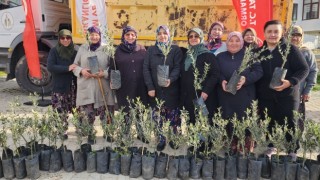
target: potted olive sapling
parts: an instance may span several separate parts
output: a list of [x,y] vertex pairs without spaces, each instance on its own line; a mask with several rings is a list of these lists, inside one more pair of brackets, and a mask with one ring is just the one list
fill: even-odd
[[74,109],[73,110],[73,116],[71,120],[76,129],[76,139],[77,137],[76,144],[78,145],[79,149],[76,149],[74,152],[74,170],[77,174],[86,170],[86,153],[91,151],[91,146],[89,146],[85,148],[83,148],[82,144],[83,140],[83,136],[87,136],[90,132],[91,134],[92,129],[91,125],[89,125],[87,117],[83,112],[78,112],[78,110]]
[[[164,56],[164,60],[163,65],[158,65],[157,68],[157,80],[158,85],[162,87],[166,87],[168,83],[169,77],[169,65],[166,64],[166,62],[168,55],[172,49],[172,44],[174,36],[174,33],[172,33],[172,34],[167,44],[159,43],[157,45],[160,50]],[[173,30],[170,31],[173,32],[175,31]]]
[[[317,180],[320,175],[320,163],[311,159],[311,156],[317,149],[318,144],[317,139],[317,135],[320,135],[320,124],[309,119],[305,121],[304,131],[300,142],[303,154],[303,159],[301,163],[299,164],[297,172],[297,179],[307,179],[307,177],[310,177],[310,180]],[[311,154],[310,155],[310,159],[307,159],[307,153]]]
[[203,116],[207,116],[209,113],[203,98],[198,96],[198,91],[201,91],[202,89],[202,84],[205,80],[207,77],[210,67],[210,65],[206,63],[204,64],[204,68],[203,73],[201,76],[200,72],[196,66],[196,60],[193,56],[193,51],[190,49],[188,49],[187,54],[189,54],[192,60],[192,65],[194,72],[193,71],[194,79],[194,84],[193,84],[195,89],[196,99],[193,100],[194,105],[196,110],[201,111],[201,112]]
[[[225,170],[225,178],[228,179],[236,179],[237,177],[236,160],[236,154],[234,154],[233,150],[232,145],[234,141],[235,135],[235,130],[233,129],[228,135],[226,141],[226,145],[225,149],[226,153]],[[233,122],[237,120],[237,118],[235,114],[232,119],[228,120],[232,122]]]
[[245,118],[249,121],[249,125],[248,129],[250,133],[251,143],[255,143],[255,148],[253,148],[253,154],[249,156],[248,173],[248,179],[251,180],[259,179],[261,177],[269,179],[271,175],[271,166],[269,157],[263,155],[259,157],[260,154],[263,154],[268,144],[267,138],[270,119],[267,115],[267,111],[264,112],[264,113],[266,117],[263,121],[258,114],[258,102],[253,100],[252,104],[251,109],[247,109],[246,112],[246,116]]
[[288,133],[292,134],[291,133],[287,126],[287,119],[284,120],[284,125],[281,125],[276,122],[275,123],[274,127],[272,129],[271,134],[269,137],[271,143],[277,148],[276,155],[271,157],[271,178],[272,180],[285,179],[285,165],[283,160],[281,159],[280,158],[280,152],[284,152],[285,148],[286,149],[284,141],[285,143],[286,141],[286,134]]
[[285,44],[285,50],[282,46],[280,41],[278,44],[278,46],[277,48],[280,54],[282,59],[282,63],[280,67],[276,67],[274,70],[271,81],[270,82],[269,87],[272,89],[281,85],[282,85],[282,80],[285,78],[287,71],[286,67],[285,69],[284,67],[287,61],[288,56],[290,52],[291,46],[291,41],[292,35],[293,25],[291,25],[287,34],[287,41]]
[[227,137],[228,135],[225,127],[227,126],[229,120],[225,120],[222,116],[220,109],[218,109],[218,112],[214,114],[212,122],[213,122],[211,133],[211,135],[212,139],[210,141],[212,145],[211,146],[211,150],[213,154],[215,154],[214,164],[213,169],[213,175],[214,179],[224,179],[225,165],[225,159],[224,157],[225,155],[223,150],[225,146]]
[[1,168],[1,172],[3,169],[3,174],[6,179],[13,179],[15,176],[14,166],[12,158],[13,158],[12,149],[11,151],[8,147],[7,141],[8,137],[7,134],[8,120],[1,112],[0,117],[1,124],[0,133],[0,145],[3,151],[2,155],[2,159],[3,158],[1,163],[2,167]]

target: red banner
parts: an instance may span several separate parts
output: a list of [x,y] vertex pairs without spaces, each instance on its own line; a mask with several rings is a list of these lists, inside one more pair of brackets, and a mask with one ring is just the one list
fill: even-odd
[[233,0],[233,4],[237,12],[239,22],[242,29],[243,30],[249,27],[253,28],[257,31],[257,36],[262,40],[264,39],[264,35],[263,28],[266,21],[272,20],[273,16],[273,0]]
[[27,61],[30,76],[32,77],[41,79],[40,64],[39,59],[37,42],[33,17],[32,12],[31,4],[31,0],[23,0],[23,6],[25,11],[26,17],[26,22],[24,31],[23,36],[23,44]]

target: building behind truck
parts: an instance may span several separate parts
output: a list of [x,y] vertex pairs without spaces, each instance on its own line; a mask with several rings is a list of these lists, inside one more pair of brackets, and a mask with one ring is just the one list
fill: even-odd
[[[0,30],[0,68],[5,69],[8,74],[6,79],[16,78],[18,85],[28,91],[49,94],[52,86],[52,79],[51,75],[46,68],[46,61],[49,50],[57,44],[57,33],[60,29],[65,28],[72,30],[73,35],[73,39],[76,44],[81,44],[85,42],[83,31],[76,14],[76,4],[80,0],[33,0],[32,5],[33,15],[35,22],[42,77],[40,81],[29,76],[26,60],[22,43],[22,36],[24,28],[25,18],[21,4],[21,0],[0,0],[0,15],[1,19]],[[127,25],[134,26],[138,32],[138,39],[139,43],[147,46],[153,45],[155,41],[155,30],[158,25],[165,24],[175,28],[175,35],[174,42],[180,46],[186,47],[186,34],[189,29],[196,26],[202,28],[206,34],[212,22],[219,21],[223,22],[225,26],[224,39],[230,31],[236,30],[240,30],[237,14],[233,6],[232,0],[127,0],[105,0],[107,23],[107,27],[114,35],[116,45],[120,43],[122,28]],[[292,0],[273,0],[273,18],[281,20],[285,25],[291,24]]]

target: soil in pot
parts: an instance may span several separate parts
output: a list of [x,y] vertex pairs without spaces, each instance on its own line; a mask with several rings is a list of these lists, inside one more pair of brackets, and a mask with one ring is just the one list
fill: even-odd
[[142,177],[145,179],[152,179],[154,177],[155,165],[156,159],[156,155],[153,153],[147,153],[147,155],[143,155],[142,158]]
[[80,149],[76,149],[78,150],[75,150],[74,155],[74,170],[77,174],[78,173],[82,172],[86,170],[86,163],[85,156],[85,152],[80,151]]
[[217,156],[216,157],[214,160],[213,175],[214,179],[217,180],[222,180],[224,179],[225,169],[225,158],[224,158]]
[[298,164],[297,166],[296,179],[297,180],[308,180],[310,177],[310,172],[308,168],[306,166],[302,167],[302,164]]
[[196,157],[192,156],[191,158],[190,165],[190,177],[194,179],[199,179],[201,176],[201,170],[203,165],[203,161],[201,157],[194,158]]
[[241,77],[237,72],[238,71],[234,71],[226,86],[226,91],[231,93],[231,94],[235,95],[237,91],[237,86],[239,82]]
[[100,150],[96,152],[97,156],[97,172],[100,173],[106,173],[108,172],[109,158],[109,151],[104,151],[104,149]]
[[190,161],[188,157],[184,156],[179,156],[179,168],[178,172],[179,178],[184,179],[188,179],[189,177],[190,165]]
[[118,152],[112,151],[110,153],[109,169],[109,173],[112,174],[119,175],[121,171],[121,166],[120,162],[121,164],[120,154]]
[[26,165],[27,177],[31,179],[36,179],[40,177],[39,162],[39,154],[34,154],[36,155],[31,155],[26,157],[25,161]]
[[86,164],[87,168],[86,168],[88,173],[91,173],[96,172],[96,163],[97,165],[96,161],[97,157],[96,156],[96,152],[89,152],[88,154],[87,152],[87,157]]
[[161,152],[159,155],[158,157],[157,155],[155,167],[154,177],[159,178],[165,178],[167,173],[166,171],[168,159],[168,155],[164,153]]
[[162,87],[166,87],[168,78],[169,78],[169,66],[167,65],[158,65],[157,68],[157,77],[158,85]]
[[73,154],[71,150],[66,149],[66,150],[61,151],[62,162],[64,171],[68,172],[72,172],[74,169],[74,167]]
[[14,165],[13,160],[10,156],[10,158],[5,158],[2,160],[3,172],[5,179],[13,179],[15,176]]
[[261,160],[255,160],[254,158],[250,158],[248,164],[248,180],[255,180],[260,179],[261,176],[262,162]]
[[27,175],[25,161],[25,156],[21,156],[19,157],[14,157],[13,160],[15,175],[16,178],[18,179],[22,179],[26,177]]
[[309,174],[310,180],[318,180],[320,177],[320,162],[316,162],[318,161],[308,159],[307,161],[306,159],[306,163],[305,163],[307,167],[309,170]]
[[169,160],[167,174],[167,178],[170,179],[177,179],[178,177],[179,160],[179,157],[171,156],[170,155]]
[[272,161],[271,164],[271,180],[274,180],[285,179],[285,164],[282,162],[278,162],[280,163]]
[[238,155],[237,160],[237,177],[241,179],[247,179],[248,175],[248,158],[246,157],[241,156],[243,155]]
[[271,177],[271,162],[269,158],[269,157],[263,155],[259,157],[258,160],[262,162],[261,173],[261,177],[266,179],[270,179]]
[[281,80],[285,78],[287,71],[287,69],[278,67],[277,66],[274,70],[271,81],[269,85],[270,88],[273,89],[278,86],[282,85],[282,81]]
[[132,155],[131,154],[127,154],[125,155],[121,155],[121,169],[120,167],[121,171],[121,174],[127,176],[130,174],[130,168]]
[[130,178],[137,178],[141,175],[142,167],[142,157],[141,153],[137,151],[138,152],[133,152],[133,153],[130,166]]
[[225,171],[225,179],[236,180],[237,178],[237,158],[234,156],[228,156],[227,158],[226,156]]
[[205,158],[203,161],[202,172],[202,178],[205,179],[212,179],[213,177],[213,171],[214,165],[213,165],[214,163],[213,158],[208,158],[210,159]]

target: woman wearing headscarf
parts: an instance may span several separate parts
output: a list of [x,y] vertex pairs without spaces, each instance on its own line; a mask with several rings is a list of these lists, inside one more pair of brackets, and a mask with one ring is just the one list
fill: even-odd
[[119,107],[124,107],[125,112],[129,112],[129,105],[127,100],[127,96],[130,99],[134,99],[138,97],[143,101],[141,102],[146,102],[147,96],[147,91],[145,83],[144,85],[143,70],[143,66],[144,58],[146,54],[146,49],[141,45],[137,45],[137,33],[135,29],[131,26],[127,26],[123,29],[121,39],[121,44],[117,48],[115,54],[114,62],[111,62],[110,67],[112,69],[116,69],[120,71],[121,75],[121,86],[116,92],[117,101]]
[[[241,121],[244,116],[245,118],[245,111],[250,107],[252,103],[256,98],[255,82],[261,78],[263,73],[262,68],[259,63],[256,63],[246,69],[240,74],[241,76],[240,80],[237,85],[237,91],[235,95],[234,95],[226,91],[226,86],[232,75],[234,71],[238,70],[243,60],[245,50],[243,49],[244,41],[240,32],[234,31],[228,35],[226,43],[227,47],[227,51],[221,53],[217,56],[220,69],[220,82],[218,88],[218,97],[219,107],[221,107],[222,115],[223,118],[231,120],[234,115],[236,115],[237,119]],[[250,140],[250,135],[249,131],[246,131],[246,136],[248,137],[245,141],[245,151],[249,152],[253,149],[253,145]],[[233,130],[233,126],[230,121],[227,126],[227,131],[230,137]],[[232,150],[236,152],[237,142],[237,138],[235,138],[231,146]]]
[[[169,30],[167,26],[162,25],[157,28],[156,33],[156,41],[155,45],[148,48],[145,58],[143,66],[143,73],[146,86],[147,86],[149,98],[151,105],[154,109],[156,107],[156,103],[155,98],[164,101],[164,106],[161,110],[161,115],[164,119],[169,120],[171,125],[174,129],[181,124],[179,116],[179,84],[180,66],[182,57],[182,53],[179,47],[175,45],[171,45],[171,49],[167,57],[165,64],[169,66],[169,77],[166,86],[162,87],[158,85],[157,70],[158,65],[163,65],[165,58],[163,51],[160,47],[169,47],[171,39]],[[165,148],[165,137],[160,135],[157,150],[160,151]],[[162,122],[159,123],[162,124]]]
[[254,47],[252,48],[257,48],[261,46],[262,45],[262,41],[257,37],[257,33],[256,33],[255,29],[251,28],[249,28],[245,29],[242,33],[242,35],[244,42],[244,47],[249,47],[247,46],[251,45]]
[[[110,62],[110,56],[104,52],[104,48],[101,44],[101,33],[98,27],[93,26],[88,29],[88,43],[82,45],[79,49],[74,62],[77,66],[73,71],[75,76],[77,77],[77,86],[78,84],[76,103],[77,107],[87,116],[89,123],[93,126],[95,116],[99,116],[102,123],[106,123],[107,119],[105,114],[106,108],[108,108],[109,112],[113,114],[114,97],[110,88],[108,73]],[[94,134],[88,135],[88,143],[94,143]],[[92,71],[97,70],[97,73]],[[108,107],[104,106],[106,103]]]
[[216,21],[218,22],[214,22],[209,29],[208,34],[207,44],[206,46],[210,52],[211,52],[215,55],[217,55],[221,52],[227,51],[226,50],[226,45],[222,40],[221,38],[224,30],[224,25],[220,22]]
[[[209,111],[209,118],[212,117],[213,112],[217,105],[217,99],[214,98],[213,93],[215,87],[218,82],[219,78],[219,68],[216,61],[216,57],[205,47],[204,42],[204,35],[202,30],[198,28],[192,28],[188,33],[188,37],[189,52],[184,57],[183,62],[181,68],[181,89],[184,91],[181,91],[180,103],[181,107],[185,107],[185,108],[189,113],[190,119],[190,123],[195,123],[195,109],[193,101],[198,97],[202,97]],[[204,80],[201,84],[202,89],[196,90],[194,86],[195,72],[195,67],[199,72],[199,77],[202,77],[204,73],[206,63],[210,66],[207,75]]]
[[[74,45],[72,39],[72,35],[70,31],[66,29],[61,29],[58,34],[58,43],[55,47],[51,49],[49,53],[47,66],[49,71],[52,75],[53,80],[52,99],[52,107],[61,115],[61,119],[64,121],[64,125],[66,130],[68,129],[68,122],[67,124],[68,113],[71,113],[73,108],[75,108],[76,90],[76,78],[71,71],[77,67],[73,62],[77,53],[74,49]],[[68,139],[67,131],[66,131],[63,138]]]

